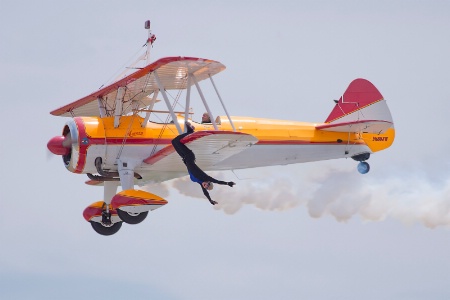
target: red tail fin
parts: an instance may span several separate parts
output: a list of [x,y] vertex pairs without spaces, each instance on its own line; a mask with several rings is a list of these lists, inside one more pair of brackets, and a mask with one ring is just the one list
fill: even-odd
[[[370,82],[364,79],[358,78],[351,82],[347,89],[339,100],[334,108],[324,123],[346,122],[344,121],[382,120],[392,122],[392,118],[386,104],[382,105],[376,105],[369,110],[368,107],[377,102],[384,101],[383,97],[376,87]],[[351,118],[344,118],[345,116],[349,116],[352,115]],[[356,115],[352,114],[356,112],[360,112]]]
[[391,114],[386,102],[381,94],[372,83],[364,79],[355,79],[351,83],[330,114],[324,124],[315,127],[319,130],[341,132],[348,132],[359,133],[359,137],[363,139],[372,152],[380,151],[388,147],[393,143],[395,136],[395,130]]

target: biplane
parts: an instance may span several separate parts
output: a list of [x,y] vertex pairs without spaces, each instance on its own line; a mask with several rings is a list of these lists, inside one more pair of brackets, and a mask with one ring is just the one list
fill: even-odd
[[[121,76],[114,82],[76,101],[51,111],[52,115],[70,118],[62,129],[62,133],[49,141],[47,147],[54,155],[60,155],[67,171],[88,176],[87,185],[103,186],[104,192],[103,199],[90,205],[84,210],[83,215],[97,233],[104,235],[113,235],[121,228],[122,223],[137,224],[143,221],[149,212],[167,204],[167,200],[139,188],[150,182],[160,182],[188,175],[185,166],[171,144],[172,138],[184,132],[186,120],[190,122],[199,130],[181,140],[196,154],[198,165],[205,171],[216,171],[292,164],[342,158],[351,158],[359,162],[357,169],[362,175],[369,171],[368,160],[371,154],[389,147],[394,142],[395,131],[391,114],[384,98],[372,83],[362,78],[353,80],[335,105],[325,122],[311,123],[294,121],[232,116],[228,112],[212,77],[226,69],[224,65],[214,60],[192,57],[165,57],[149,63],[149,50],[155,39],[149,23],[145,25],[149,32],[146,54],[139,59],[146,63],[129,74]],[[225,113],[217,116],[211,108],[200,85],[209,80]],[[194,87],[197,91],[196,96],[210,117],[211,123],[199,123],[191,109]],[[177,111],[176,107],[181,97],[171,97],[170,92],[184,92],[184,110]],[[157,114],[164,114],[168,117],[156,121],[151,118]],[[166,105],[163,110],[157,110],[157,105]],[[116,193],[120,185],[121,191]]]

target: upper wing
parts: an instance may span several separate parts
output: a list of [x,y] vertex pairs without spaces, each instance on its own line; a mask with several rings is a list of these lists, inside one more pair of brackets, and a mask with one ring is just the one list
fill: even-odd
[[[234,155],[246,149],[256,143],[258,139],[252,135],[239,132],[225,131],[199,131],[185,137],[181,141],[191,149],[196,156],[196,164],[204,170],[214,170],[214,166],[225,159]],[[180,165],[185,171],[185,168],[180,157],[171,144],[143,161],[147,164],[152,165],[152,170],[171,171],[180,171]]]
[[[105,108],[107,115],[113,115],[115,109],[117,96],[119,88],[123,87],[123,94],[119,95],[122,101],[122,115],[129,113],[134,109],[139,109],[148,106],[151,101],[149,95],[160,88],[167,90],[176,89],[187,89],[187,74],[193,74],[199,82],[224,70],[225,66],[219,62],[212,60],[190,57],[167,57],[158,60],[116,82],[101,89],[83,98],[52,111],[51,114],[57,116],[100,116],[99,99]],[[159,87],[156,82],[154,74],[156,70],[163,87]]]

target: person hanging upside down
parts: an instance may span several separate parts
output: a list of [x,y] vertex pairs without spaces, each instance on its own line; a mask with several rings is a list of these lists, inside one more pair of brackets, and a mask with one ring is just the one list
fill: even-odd
[[196,165],[195,160],[195,154],[185,145],[181,143],[181,139],[190,134],[194,132],[195,127],[188,122],[186,122],[187,132],[179,135],[172,140],[172,144],[177,152],[181,157],[186,166],[190,176],[191,180],[200,184],[204,195],[205,195],[213,206],[218,203],[210,198],[208,190],[213,190],[213,182],[221,185],[227,185],[232,187],[236,184],[231,181],[229,182],[221,181],[211,177],[204,172]]

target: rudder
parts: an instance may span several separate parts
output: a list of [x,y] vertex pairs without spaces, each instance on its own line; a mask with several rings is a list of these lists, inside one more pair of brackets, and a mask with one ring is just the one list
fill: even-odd
[[369,81],[365,79],[359,78],[352,81],[326,120],[324,124],[316,126],[317,129],[322,130],[340,132],[349,132],[356,133],[366,144],[370,148],[373,153],[387,148],[391,146],[395,138],[395,131],[392,117],[386,101],[376,87]]
[[340,123],[360,121],[373,121],[373,120],[393,123],[392,116],[382,95],[372,83],[365,79],[359,78],[352,81],[344,93],[339,100],[326,120],[325,123],[331,124]]

